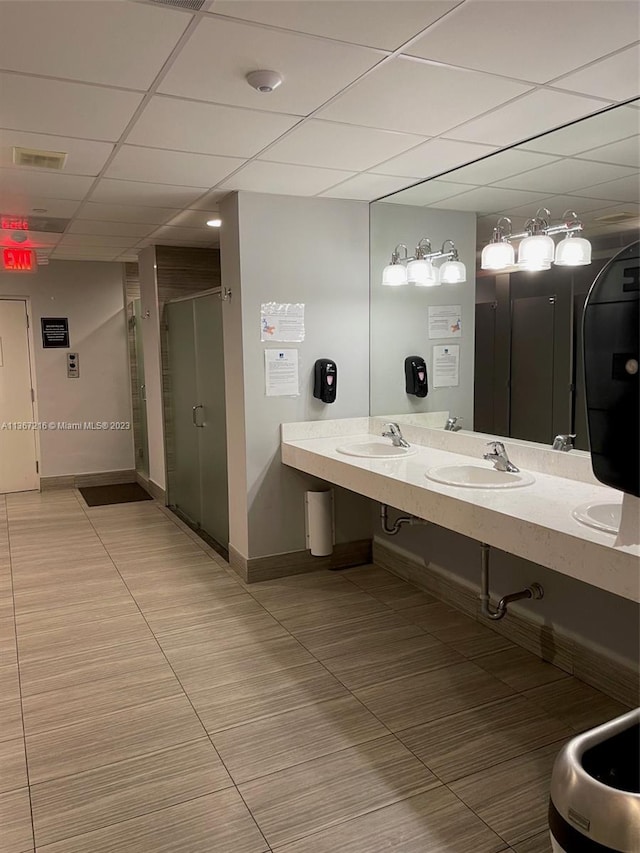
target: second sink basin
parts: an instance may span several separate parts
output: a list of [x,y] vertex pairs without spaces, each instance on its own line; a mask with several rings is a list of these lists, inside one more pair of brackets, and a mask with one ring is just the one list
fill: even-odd
[[406,448],[394,446],[391,442],[373,441],[367,442],[358,442],[336,448],[337,452],[347,455],[369,458],[400,458],[415,454],[418,451],[412,447]]
[[596,502],[583,504],[575,508],[572,513],[573,517],[581,523],[592,528],[617,535],[620,527],[622,508],[622,503],[597,503]]
[[462,487],[484,489],[503,489],[519,487],[530,485],[535,482],[534,477],[525,472],[502,472],[490,467],[471,465],[454,465],[430,469],[425,476],[433,481],[448,485]]

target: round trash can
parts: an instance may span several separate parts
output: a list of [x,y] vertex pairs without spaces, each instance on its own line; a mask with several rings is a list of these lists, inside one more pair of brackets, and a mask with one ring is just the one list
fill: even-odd
[[567,743],[556,758],[552,774],[549,810],[549,823],[553,853],[640,853],[640,707],[613,720],[579,735]]

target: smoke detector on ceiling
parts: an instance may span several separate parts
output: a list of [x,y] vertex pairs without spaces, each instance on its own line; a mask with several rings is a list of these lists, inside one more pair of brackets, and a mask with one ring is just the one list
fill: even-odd
[[13,161],[14,165],[57,170],[63,169],[67,155],[65,152],[46,151],[13,146]]
[[257,70],[251,72],[246,75],[247,82],[256,90],[261,93],[270,93],[280,86],[283,81],[282,76],[277,72],[269,70]]

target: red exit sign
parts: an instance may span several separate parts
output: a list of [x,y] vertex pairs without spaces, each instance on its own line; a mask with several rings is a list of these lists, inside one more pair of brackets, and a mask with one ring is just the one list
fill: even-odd
[[0,228],[3,230],[28,230],[28,221],[26,218],[7,215],[0,215]]
[[37,263],[34,251],[30,249],[18,248],[3,248],[2,255],[3,267],[5,271],[16,272],[35,272],[37,268]]

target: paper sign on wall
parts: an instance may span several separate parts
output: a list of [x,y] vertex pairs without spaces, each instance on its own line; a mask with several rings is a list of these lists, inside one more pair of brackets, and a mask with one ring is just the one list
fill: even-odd
[[261,341],[294,342],[303,342],[305,337],[304,303],[280,303],[270,302],[261,305]]
[[459,353],[460,349],[459,345],[446,345],[444,346],[433,346],[432,384],[433,388],[444,387],[453,387],[459,385]]
[[294,349],[281,350],[277,349],[265,349],[265,390],[266,396],[299,396],[299,382],[298,351]]
[[461,318],[462,310],[460,305],[452,305],[448,306],[429,306],[428,311],[428,335],[430,339],[447,338],[454,338],[461,337],[462,331]]

